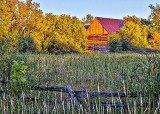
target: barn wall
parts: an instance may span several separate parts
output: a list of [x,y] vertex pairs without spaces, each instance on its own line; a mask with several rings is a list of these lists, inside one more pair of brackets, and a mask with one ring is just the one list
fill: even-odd
[[87,31],[89,35],[93,35],[104,34],[108,34],[108,33],[99,22],[97,18],[95,18],[91,24]]
[[89,51],[94,51],[92,52],[96,51],[100,51],[102,52],[104,51],[106,52],[108,48],[108,33],[103,27],[100,23],[97,18],[95,18],[87,30],[88,34],[88,37],[87,37],[85,42],[86,46],[86,53]]

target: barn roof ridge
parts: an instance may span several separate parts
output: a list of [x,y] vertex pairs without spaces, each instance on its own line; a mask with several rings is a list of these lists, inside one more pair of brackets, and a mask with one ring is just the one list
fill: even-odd
[[102,17],[96,17],[94,18],[106,19],[116,20],[120,20],[123,21],[123,19],[112,18]]

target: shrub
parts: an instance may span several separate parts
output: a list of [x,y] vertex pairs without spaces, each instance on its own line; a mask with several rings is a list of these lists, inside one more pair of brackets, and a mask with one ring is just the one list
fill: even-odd
[[126,51],[134,49],[133,48],[130,43],[131,42],[129,42],[126,40],[122,38],[121,37],[118,33],[115,33],[111,34],[111,35],[109,39],[109,41],[110,51],[113,52]]
[[119,34],[114,33],[109,36],[109,41],[110,51],[113,52],[121,51],[122,50],[121,47],[121,42]]
[[36,51],[36,45],[34,43],[34,39],[32,37],[28,36],[23,36],[25,37],[22,37],[19,43],[18,48],[19,52],[22,53],[30,52],[31,53],[35,53]]
[[24,61],[18,61],[20,62],[16,61],[13,61],[12,68],[12,74],[9,81],[9,89],[8,87],[10,95],[15,96],[19,95],[22,91],[25,91],[26,87],[27,83],[26,85],[27,81],[26,78],[22,76],[25,74],[26,70],[28,67],[29,66],[24,65]]
[[110,45],[110,51],[113,52],[118,52],[122,50],[121,43],[122,42],[112,42]]
[[24,56],[19,55],[19,54],[16,49],[11,48],[10,43],[9,44],[8,40],[3,39],[3,41],[1,38],[0,43],[0,80],[3,80],[5,83],[6,84],[2,85],[2,89],[9,93],[10,95],[15,96],[22,92],[23,89],[23,91],[25,90],[27,81],[26,80],[23,76],[25,73],[27,68],[27,64],[26,59]]
[[123,43],[121,45],[122,51],[132,50],[132,48],[129,42],[124,40],[120,41]]

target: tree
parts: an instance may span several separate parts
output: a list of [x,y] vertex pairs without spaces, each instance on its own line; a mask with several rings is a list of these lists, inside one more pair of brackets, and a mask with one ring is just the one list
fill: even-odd
[[36,47],[37,52],[41,52],[42,50],[42,43],[44,39],[44,31],[43,33],[44,29],[43,31],[44,26],[43,21],[44,23],[45,18],[42,11],[38,8],[40,8],[40,4],[36,3],[31,3],[33,2],[29,1],[26,4],[26,10],[28,10],[28,14],[26,18],[25,16],[25,20],[26,20],[24,24],[25,27],[24,32],[25,35],[29,35],[29,36],[33,37],[34,41],[35,44],[37,48]]
[[116,49],[126,51],[126,50],[130,50],[140,48],[150,48],[150,46],[147,37],[148,39],[148,28],[143,24],[142,24],[140,19],[134,16],[127,16],[129,17],[124,17],[124,26],[117,32],[119,33],[115,33],[111,34],[109,42],[111,48],[114,50]]
[[141,25],[141,23],[140,19],[135,16],[128,16],[123,18],[124,23],[130,22],[134,22],[133,23]]
[[16,30],[18,24],[17,21],[17,4],[20,2],[17,0],[12,1],[10,0],[6,0],[8,1],[3,0],[1,1],[0,2],[0,19],[1,17],[0,26],[0,38],[2,39],[6,39],[6,38],[10,40],[11,44],[11,46],[15,47],[17,45],[18,41],[19,33],[18,35],[18,30]]
[[160,4],[156,4],[156,6],[155,6],[151,4],[150,6],[149,4],[149,6],[151,10],[151,16],[150,14],[149,18],[152,22],[152,27],[153,29],[158,31],[160,34]]
[[71,17],[68,15],[62,15],[58,17],[56,22],[55,25],[54,31],[51,38],[47,38],[45,45],[47,46],[48,51],[53,53],[66,52],[83,52],[85,46],[84,46],[86,35],[87,37],[87,33],[83,25],[79,19],[75,17]]
[[141,18],[140,20],[142,24],[148,27],[151,25],[151,21],[148,19]]
[[[85,46],[84,45],[84,40],[86,37],[86,33],[87,33],[82,23],[78,18],[65,15],[57,16],[50,13],[45,15],[43,15],[43,13],[40,9],[40,4],[36,3],[37,2],[32,2],[32,0],[28,0],[25,2],[17,0],[1,0],[0,3],[0,39],[7,39],[11,42],[11,47],[15,47],[15,48],[19,46],[19,44],[26,42],[23,37],[29,36],[34,39],[29,43],[34,45],[32,46],[35,47],[36,45],[36,52],[49,51],[51,52],[57,50],[68,52],[70,51],[75,52],[82,52]],[[90,14],[89,16],[88,14],[87,19],[91,19]]]
[[124,22],[125,22],[124,26],[120,29],[119,33],[121,37],[122,38],[126,41],[130,42],[131,45],[138,48],[148,48],[150,47],[147,39],[148,33],[147,27],[143,25],[140,21],[140,19],[139,19],[134,16],[132,17],[124,18]]
[[150,30],[149,33],[149,42],[152,48],[158,50],[160,50],[160,34],[156,31],[154,31]]
[[41,47],[42,43],[41,42],[43,39],[43,18],[44,20],[43,12],[38,8],[40,7],[38,3],[32,3],[31,0],[29,0],[25,3],[21,1],[17,0],[4,0],[0,1],[0,16],[1,20],[0,25],[1,26],[0,29],[1,33],[0,34],[0,38],[5,39],[3,38],[7,38],[10,40],[11,44],[12,47],[16,47],[19,43],[21,36],[29,35],[30,36],[34,38],[34,42],[37,46],[37,51],[41,52]]
[[91,14],[88,14],[83,18],[82,19],[83,24],[91,24],[91,22],[92,22],[94,18]]
[[47,52],[48,51],[47,47],[48,49],[48,44],[51,44],[49,43],[52,38],[53,38],[55,30],[55,25],[57,21],[58,17],[58,16],[51,14],[53,13],[48,13],[46,14],[45,15],[45,19],[43,23],[44,25],[43,30],[44,34],[43,32],[44,36],[44,40],[42,42],[42,48],[44,52]]

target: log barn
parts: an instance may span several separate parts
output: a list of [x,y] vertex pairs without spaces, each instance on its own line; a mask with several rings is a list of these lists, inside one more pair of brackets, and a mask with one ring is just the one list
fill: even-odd
[[105,18],[99,17],[95,17],[93,21],[90,25],[85,25],[85,27],[88,33],[88,36],[86,40],[86,52],[89,51],[94,51],[107,52],[108,50],[108,35],[114,32],[117,32],[124,24],[123,20],[119,19]]

